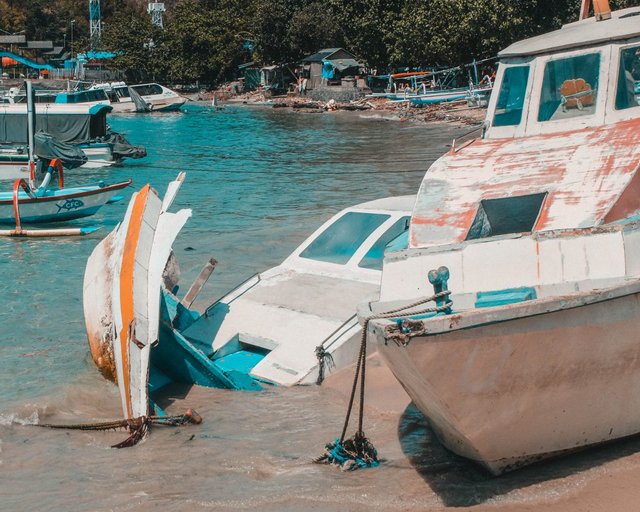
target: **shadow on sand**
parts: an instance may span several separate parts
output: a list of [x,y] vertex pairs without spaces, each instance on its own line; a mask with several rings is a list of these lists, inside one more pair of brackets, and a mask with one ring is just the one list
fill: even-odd
[[602,445],[534,464],[518,470],[496,477],[480,466],[449,451],[440,443],[428,424],[426,419],[414,404],[410,404],[401,416],[398,427],[398,433],[402,450],[421,477],[442,500],[445,505],[452,507],[466,507],[480,504],[516,489],[529,487],[546,481],[563,478],[589,469],[605,463],[640,451],[640,437],[636,436]]

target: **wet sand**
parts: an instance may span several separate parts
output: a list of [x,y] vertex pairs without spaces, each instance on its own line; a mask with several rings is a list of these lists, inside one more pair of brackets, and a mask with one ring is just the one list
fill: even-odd
[[[637,485],[640,475],[640,437],[615,442],[537,464],[495,478],[482,468],[453,454],[440,445],[424,419],[411,403],[410,399],[378,355],[374,354],[368,358],[366,395],[367,413],[385,416],[389,422],[399,425],[397,443],[390,439],[383,448],[391,453],[401,453],[400,459],[394,459],[394,464],[408,464],[415,472],[411,484],[419,494],[421,486],[427,503],[436,498],[440,503],[429,506],[429,510],[463,510],[527,512],[532,511],[567,512],[606,511],[634,512],[640,509],[640,489]],[[341,395],[346,408],[352,385],[354,367],[327,378],[324,385]],[[350,424],[355,425],[356,415]]]

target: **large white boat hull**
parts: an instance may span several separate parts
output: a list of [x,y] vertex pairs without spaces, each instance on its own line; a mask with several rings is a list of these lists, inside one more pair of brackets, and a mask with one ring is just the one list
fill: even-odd
[[387,321],[374,321],[370,327],[381,355],[446,446],[456,453],[480,463],[496,474],[567,451],[640,433],[640,346],[637,335],[640,324],[640,280],[607,290],[532,301],[438,317],[424,323],[429,334],[415,337],[405,347],[385,338],[385,327],[391,324]]

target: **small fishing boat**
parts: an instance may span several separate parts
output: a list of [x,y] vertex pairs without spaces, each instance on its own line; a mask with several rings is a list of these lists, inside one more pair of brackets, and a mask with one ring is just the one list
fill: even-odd
[[[123,199],[117,193],[131,184],[131,180],[108,185],[102,183],[97,185],[64,188],[63,169],[61,162],[56,159],[49,163],[47,172],[43,181],[37,188],[33,188],[23,179],[16,180],[13,191],[9,192],[0,192],[0,224],[15,224],[19,227],[25,224],[49,223],[73,220],[93,215],[104,205]],[[57,173],[59,179],[57,187],[50,186],[53,173]]]
[[433,164],[424,177],[412,214],[408,247],[386,252],[379,302],[362,306],[360,313],[371,340],[445,446],[498,474],[541,459],[640,433],[640,344],[636,335],[640,325],[640,167],[640,95],[634,90],[640,63],[640,7],[610,12],[605,2],[595,2],[595,17],[585,18],[590,4],[583,2],[583,19],[549,34],[517,42],[501,52],[495,93],[491,96],[482,138],[453,144],[451,151]]

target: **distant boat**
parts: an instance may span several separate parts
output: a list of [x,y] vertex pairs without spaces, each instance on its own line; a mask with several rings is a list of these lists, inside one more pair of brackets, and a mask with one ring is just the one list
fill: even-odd
[[[446,447],[497,474],[552,456],[640,433],[640,195],[640,96],[634,86],[640,64],[640,7],[610,13],[597,1],[596,16],[566,25],[557,31],[515,43],[503,50],[481,138],[453,143],[450,151],[427,169],[412,214],[408,248],[389,250],[385,256],[379,302],[361,306],[361,320],[393,310],[388,319],[374,318],[368,322],[368,337]],[[421,300],[423,312],[414,315],[415,308],[397,309]]]
[[187,100],[174,91],[166,87],[156,83],[152,83],[133,85],[128,85],[124,82],[113,82],[109,83],[100,83],[94,84],[87,90],[104,90],[107,95],[115,113],[126,112],[161,112],[178,111]]
[[[29,99],[26,106],[27,114],[28,163],[29,175],[27,179],[21,178],[16,179],[10,192],[0,193],[0,224],[14,224],[16,229],[0,230],[1,236],[46,236],[80,234],[85,234],[94,230],[82,228],[68,229],[53,229],[31,230],[22,228],[26,224],[49,223],[72,220],[93,215],[104,205],[120,199],[115,197],[117,192],[130,185],[131,180],[111,185],[100,184],[73,188],[64,188],[64,175],[62,163],[57,157],[48,161],[40,184],[36,184],[35,142],[35,114],[33,102]],[[27,91],[31,92],[31,83],[27,81]],[[57,177],[58,186],[54,186],[54,176]]]
[[[83,167],[100,167],[112,165],[126,158],[141,158],[147,154],[143,146],[132,146],[118,134],[107,128],[106,115],[112,111],[112,107],[104,102],[90,103],[79,103],[38,103],[36,107],[36,131],[44,131],[63,143],[73,144],[83,150],[89,159]],[[26,145],[27,121],[27,104],[22,103],[0,104],[0,144],[4,144],[6,149],[11,145],[20,147]]]

